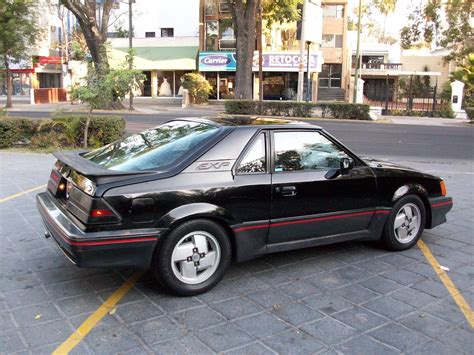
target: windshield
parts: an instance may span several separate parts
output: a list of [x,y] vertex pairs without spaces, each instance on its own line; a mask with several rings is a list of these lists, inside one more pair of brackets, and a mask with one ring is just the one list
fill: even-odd
[[86,153],[83,157],[99,165],[112,170],[123,171],[156,170],[165,171],[178,164],[206,142],[217,134],[219,128],[210,124],[187,121],[173,121],[141,133],[133,135],[90,152]]

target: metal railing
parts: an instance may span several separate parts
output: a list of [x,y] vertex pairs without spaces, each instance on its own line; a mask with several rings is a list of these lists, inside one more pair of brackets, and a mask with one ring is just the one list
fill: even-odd
[[[402,70],[402,64],[400,63],[362,63],[362,65],[361,69],[380,70]],[[355,64],[353,61],[352,65],[352,69],[355,69]]]

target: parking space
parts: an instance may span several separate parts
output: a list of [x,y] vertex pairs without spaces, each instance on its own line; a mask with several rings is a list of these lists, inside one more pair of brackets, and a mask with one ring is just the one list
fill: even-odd
[[[424,233],[423,240],[469,307],[462,311],[428,260],[418,247],[399,253],[387,252],[374,243],[353,242],[276,254],[245,263],[232,265],[222,282],[214,289],[203,295],[187,298],[170,296],[158,287],[149,274],[145,273],[123,298],[88,333],[71,351],[76,354],[135,353],[191,353],[202,354],[223,352],[231,354],[324,353],[378,354],[383,353],[471,353],[474,346],[471,309],[474,305],[474,205],[473,166],[471,161],[411,161],[397,157],[381,157],[445,177],[449,193],[456,203],[448,216],[448,223]],[[44,230],[34,202],[35,193],[26,191],[46,183],[54,158],[49,155],[0,153],[0,199],[23,192],[27,192],[0,204],[0,353],[52,353],[133,274],[135,270],[79,269],[69,264],[58,252],[53,244],[42,237]]]

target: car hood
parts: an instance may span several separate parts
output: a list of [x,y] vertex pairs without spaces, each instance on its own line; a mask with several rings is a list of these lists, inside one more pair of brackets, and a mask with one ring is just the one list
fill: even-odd
[[362,157],[363,161],[368,164],[371,168],[375,168],[403,170],[408,171],[415,172],[419,173],[420,171],[413,168],[401,165],[386,161],[370,157]]

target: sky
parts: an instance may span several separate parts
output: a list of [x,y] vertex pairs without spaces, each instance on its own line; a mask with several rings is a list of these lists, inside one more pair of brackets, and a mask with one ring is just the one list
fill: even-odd
[[[391,14],[387,17],[386,33],[398,38],[401,28],[407,24],[409,15],[418,5],[426,2],[426,0],[398,0],[396,7],[395,12]],[[359,0],[349,0],[349,15],[353,17],[353,9],[358,6]],[[381,14],[381,16],[375,16],[374,20],[379,19],[380,26],[383,27],[383,22],[384,18]],[[362,0],[363,3],[369,0]]]

